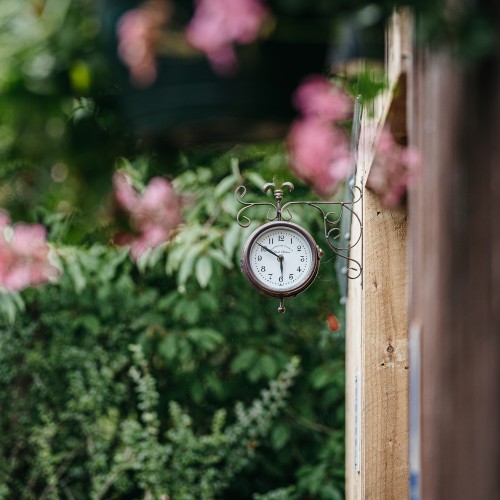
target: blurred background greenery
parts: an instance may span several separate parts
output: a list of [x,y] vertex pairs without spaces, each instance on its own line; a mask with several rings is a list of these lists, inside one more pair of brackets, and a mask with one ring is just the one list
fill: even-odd
[[[244,239],[252,232],[236,225],[234,188],[245,183],[253,200],[263,199],[262,184],[277,175],[290,179],[285,152],[280,141],[256,145],[228,144],[182,150],[152,147],[133,134],[120,112],[119,93],[100,43],[98,18],[94,1],[4,0],[0,7],[0,205],[16,221],[44,223],[63,270],[60,282],[16,293],[0,292],[0,498],[157,498],[169,494],[171,499],[228,498],[343,498],[344,347],[343,330],[331,331],[326,320],[330,313],[342,319],[332,257],[325,257],[319,277],[308,293],[291,300],[285,316],[276,314],[277,302],[259,295],[243,281],[238,262]],[[184,199],[183,222],[172,240],[133,264],[124,250],[109,244],[116,224],[112,198],[112,176],[117,167],[127,169],[137,186],[144,186],[153,176],[167,176]],[[296,216],[320,241],[323,228],[315,215],[304,212]],[[315,197],[306,186],[297,181],[296,199]],[[255,213],[254,220],[259,222],[266,214]]]

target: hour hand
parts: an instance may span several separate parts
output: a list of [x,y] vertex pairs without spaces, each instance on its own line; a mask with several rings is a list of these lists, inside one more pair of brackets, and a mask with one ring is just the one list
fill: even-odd
[[278,258],[280,260],[281,260],[281,256],[278,254],[274,252],[267,247],[262,245],[259,243],[257,243],[259,246],[268,252],[272,254]]

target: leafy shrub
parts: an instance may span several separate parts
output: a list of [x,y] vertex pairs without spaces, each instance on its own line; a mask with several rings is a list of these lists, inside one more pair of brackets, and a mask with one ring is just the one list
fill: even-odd
[[[90,15],[95,0],[63,1],[57,9],[37,10],[58,3],[6,0],[2,4],[0,59],[4,69],[0,83],[0,205],[17,221],[45,224],[62,272],[59,283],[16,293],[0,292],[0,498],[151,498],[170,493],[172,499],[199,498],[335,498],[343,493],[344,354],[342,333],[329,331],[325,318],[332,312],[341,317],[332,260],[324,257],[319,277],[308,292],[289,301],[285,316],[276,314],[277,301],[259,295],[242,280],[239,268],[240,249],[251,228],[245,230],[236,225],[234,187],[244,182],[253,200],[264,200],[258,190],[276,174],[290,179],[282,147],[274,144],[190,151],[174,156],[170,150],[145,152],[123,126],[98,41],[96,19]],[[126,251],[108,245],[116,224],[110,201],[114,163],[123,155],[117,166],[128,171],[140,189],[154,176],[166,176],[184,196],[184,222],[171,240],[132,264]],[[306,225],[322,245],[322,227],[316,216],[298,212],[293,219]],[[299,182],[294,199],[311,199],[311,193]],[[265,212],[255,212],[253,226],[265,219]],[[21,24],[38,28],[16,31]],[[295,358],[300,358],[300,372],[296,373]]]
[[[297,498],[335,498],[343,493],[343,338],[328,329],[324,318],[338,298],[331,284],[333,267],[328,261],[309,292],[292,300],[284,317],[276,313],[277,302],[260,295],[244,283],[236,263],[247,232],[235,224],[234,187],[240,182],[259,182],[257,171],[246,169],[241,173],[230,158],[211,169],[190,169],[173,181],[191,200],[185,211],[185,222],[172,241],[133,264],[125,251],[94,243],[88,247],[58,246],[57,251],[63,273],[60,283],[15,294],[3,294],[6,315],[2,321],[0,335],[0,481],[3,498],[52,498],[70,496],[77,498],[126,498],[170,494],[173,499],[206,498],[247,498],[268,493],[272,499],[294,490]],[[318,230],[314,220],[301,215],[303,222]],[[302,361],[301,374],[295,374],[297,355]],[[222,174],[230,162],[234,167],[229,177]],[[233,415],[236,401],[242,402]],[[59,231],[53,223],[50,232]]]

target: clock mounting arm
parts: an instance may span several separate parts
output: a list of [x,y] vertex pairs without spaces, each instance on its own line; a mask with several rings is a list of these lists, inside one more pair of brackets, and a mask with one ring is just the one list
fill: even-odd
[[[252,207],[265,206],[269,207],[266,217],[268,222],[277,221],[291,221],[293,217],[293,208],[297,206],[306,206],[314,208],[322,216],[325,240],[331,251],[345,262],[341,272],[349,279],[363,279],[362,258],[359,260],[351,256],[351,250],[358,245],[363,245],[363,224],[360,213],[362,213],[363,195],[362,189],[351,180],[346,186],[346,201],[289,201],[282,205],[282,203],[286,189],[293,193],[294,187],[291,182],[285,182],[281,184],[274,182],[265,183],[262,189],[265,193],[272,190],[276,203],[266,202],[247,202],[243,200],[247,192],[245,186],[239,186],[236,190],[236,199],[243,207],[238,211],[236,219],[239,225],[247,228],[251,222],[250,218],[243,214]],[[341,223],[346,217],[350,217],[349,230],[347,234],[341,234]],[[360,210],[356,210],[356,206],[360,206]]]

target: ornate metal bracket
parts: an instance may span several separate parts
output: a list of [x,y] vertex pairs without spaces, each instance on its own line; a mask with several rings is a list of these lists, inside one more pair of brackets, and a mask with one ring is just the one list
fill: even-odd
[[[358,243],[362,245],[363,229],[363,223],[361,218],[353,207],[360,202],[362,208],[363,193],[361,188],[357,186],[352,182],[345,187],[351,191],[353,197],[348,201],[291,201],[282,205],[284,194],[284,189],[288,188],[290,192],[294,191],[293,183],[287,182],[277,185],[273,182],[263,185],[263,191],[266,192],[272,189],[276,203],[266,202],[250,202],[242,201],[248,190],[243,186],[239,186],[235,192],[237,201],[244,206],[238,211],[236,219],[240,226],[247,227],[251,224],[251,219],[244,214],[248,209],[258,206],[269,206],[266,218],[270,222],[276,220],[290,221],[293,217],[292,213],[293,207],[300,205],[312,207],[320,212],[323,218],[325,240],[333,253],[345,260],[344,273],[350,279],[362,278],[362,263],[358,260],[351,257],[350,252]],[[351,216],[350,232],[349,237],[343,239],[341,233],[341,222],[347,216]]]

